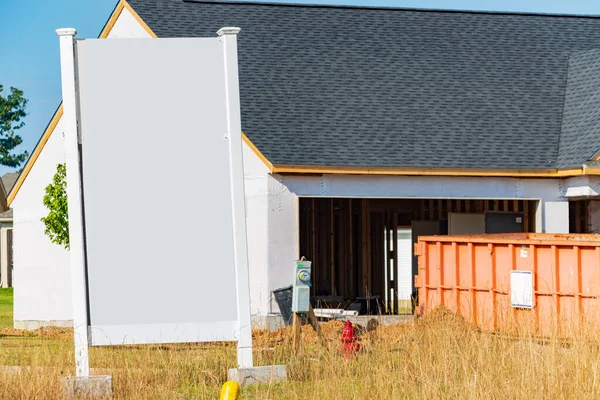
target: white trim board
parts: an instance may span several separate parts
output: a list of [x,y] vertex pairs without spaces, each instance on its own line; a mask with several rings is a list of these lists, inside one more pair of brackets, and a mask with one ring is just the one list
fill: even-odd
[[[215,321],[217,322],[188,323],[150,324],[128,325],[103,325],[90,327],[91,335],[91,345],[95,346],[114,345],[123,345],[165,343],[213,342],[218,341],[237,341],[239,336],[237,332],[237,321]],[[122,338],[120,341],[114,338]]]

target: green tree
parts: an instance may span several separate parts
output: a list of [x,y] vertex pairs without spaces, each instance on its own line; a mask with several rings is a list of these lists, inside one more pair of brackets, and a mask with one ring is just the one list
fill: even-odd
[[52,183],[45,188],[45,194],[43,198],[43,204],[49,211],[48,215],[40,220],[45,224],[45,234],[49,237],[52,242],[63,246],[69,250],[68,204],[67,202],[66,183],[66,164],[57,164],[57,170],[53,178]]
[[25,111],[28,101],[24,98],[21,90],[11,87],[10,92],[6,97],[3,96],[4,88],[0,84],[0,164],[11,167],[19,167],[27,158],[29,154],[25,151],[21,153],[11,153],[14,149],[22,143],[22,138],[14,132],[24,126],[23,118],[27,115]]

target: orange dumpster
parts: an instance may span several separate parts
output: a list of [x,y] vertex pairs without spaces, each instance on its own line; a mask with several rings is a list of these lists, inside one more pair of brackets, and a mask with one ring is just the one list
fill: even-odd
[[437,306],[443,306],[475,323],[483,329],[516,332],[528,331],[541,335],[571,335],[587,327],[600,328],[600,235],[523,233],[519,234],[469,235],[451,236],[421,236],[415,246],[415,253],[418,257],[418,274],[415,278],[415,285],[418,289],[418,302],[417,313],[423,315]]

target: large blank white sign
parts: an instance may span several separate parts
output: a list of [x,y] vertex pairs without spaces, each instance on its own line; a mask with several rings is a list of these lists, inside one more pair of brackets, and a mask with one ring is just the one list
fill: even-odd
[[147,39],[81,40],[76,43],[84,205],[91,343],[95,345],[131,343],[216,341],[236,339],[237,320],[229,146],[227,135],[226,89],[223,46],[218,38],[196,38],[192,39]]

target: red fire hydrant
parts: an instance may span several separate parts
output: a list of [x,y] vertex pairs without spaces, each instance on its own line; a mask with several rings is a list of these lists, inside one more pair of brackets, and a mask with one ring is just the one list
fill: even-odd
[[358,338],[355,334],[351,321],[347,320],[343,332],[341,340],[343,344],[344,350],[344,360],[348,361],[359,351],[360,347],[360,343],[358,343]]

